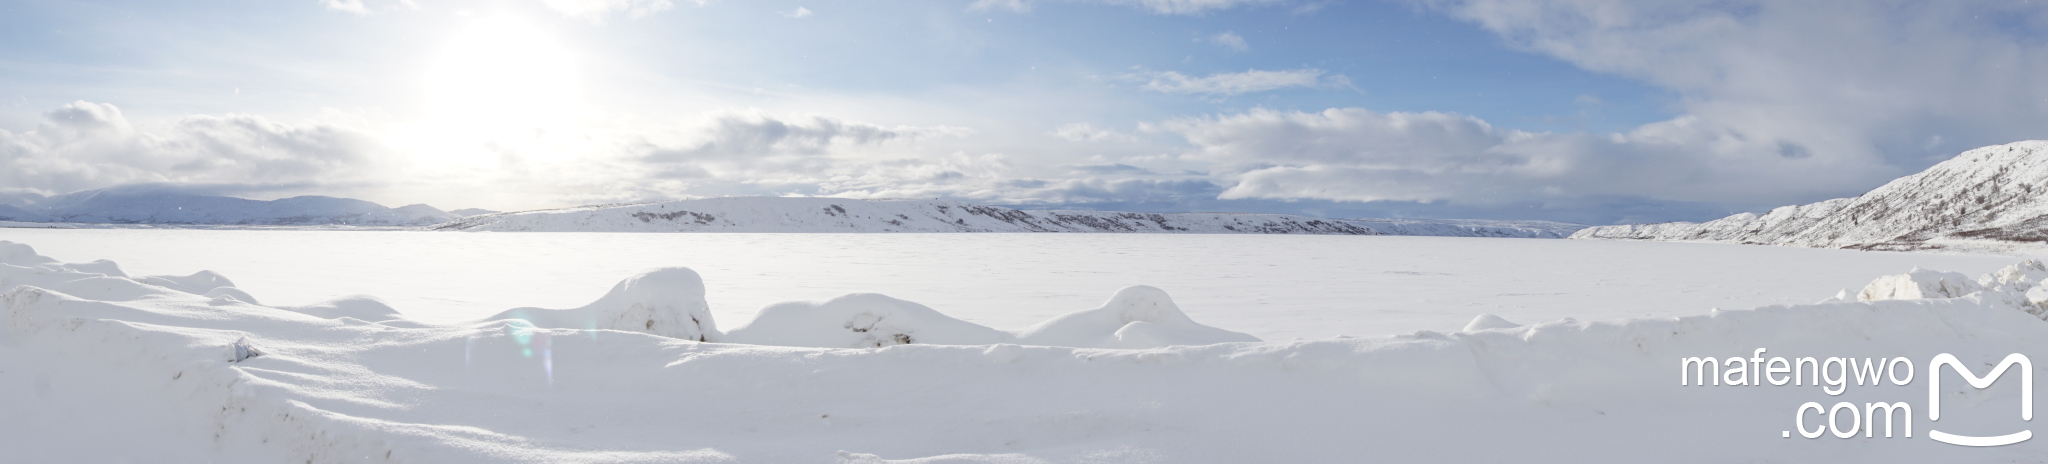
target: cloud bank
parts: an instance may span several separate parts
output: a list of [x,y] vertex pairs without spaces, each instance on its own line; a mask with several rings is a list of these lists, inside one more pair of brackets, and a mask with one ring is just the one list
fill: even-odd
[[314,184],[370,177],[390,167],[390,152],[369,134],[330,125],[287,125],[250,115],[192,116],[177,120],[164,131],[153,133],[137,130],[115,105],[78,101],[44,114],[44,121],[31,131],[16,133],[0,130],[0,185],[45,194],[58,194],[85,189],[137,183]]

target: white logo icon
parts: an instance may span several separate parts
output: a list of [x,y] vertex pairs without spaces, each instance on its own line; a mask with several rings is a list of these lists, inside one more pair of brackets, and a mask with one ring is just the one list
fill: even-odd
[[[2010,368],[2017,364],[2020,368],[2022,389],[2020,416],[2025,421],[2031,421],[2033,408],[2032,382],[2033,372],[2029,359],[2022,354],[2014,353],[2008,356],[1983,377],[1978,377],[1968,369],[1953,355],[1944,352],[1931,359],[1928,369],[1930,373],[1928,415],[1930,422],[1939,420],[1941,412],[1940,401],[1941,391],[1940,366],[1950,366],[1972,387],[1980,389],[1987,388]],[[2005,435],[1988,437],[1961,436],[1929,429],[1929,437],[1940,442],[1964,446],[1982,447],[1999,446],[2022,442],[2032,438],[2031,429]]]

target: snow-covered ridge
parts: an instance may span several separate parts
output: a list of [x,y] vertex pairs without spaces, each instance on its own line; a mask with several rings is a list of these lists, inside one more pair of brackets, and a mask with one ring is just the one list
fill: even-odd
[[[2048,441],[1966,450],[1925,439],[1780,439],[1798,403],[1836,398],[1813,386],[1679,386],[1669,374],[1687,356],[1747,356],[1764,347],[1770,356],[1921,356],[1947,352],[1970,364],[2048,350],[2048,325],[2031,314],[2048,267],[2026,262],[1975,280],[1926,270],[1878,279],[1857,299],[1660,318],[1518,324],[1482,314],[1465,331],[1380,337],[1187,345],[1153,343],[1162,337],[1195,336],[1156,289],[1127,288],[1100,308],[1071,314],[1009,335],[1104,344],[1113,339],[1162,347],[1149,349],[1092,349],[1005,343],[1006,335],[955,324],[911,303],[870,294],[772,308],[725,338],[790,339],[869,348],[797,348],[697,341],[685,324],[698,308],[695,274],[675,267],[636,275],[587,308],[520,313],[456,326],[414,325],[373,297],[349,297],[302,307],[265,307],[220,274],[128,278],[114,262],[60,264],[19,243],[0,243],[0,415],[0,445],[21,462],[138,461],[205,462],[487,462],[1164,463],[1305,462],[1662,462],[1681,449],[1686,461],[1929,462],[2010,462],[2039,457]],[[1942,427],[1995,417],[2009,420],[2018,394],[2008,387],[1955,394]],[[1926,389],[1852,386],[1844,401],[1919,401]],[[974,345],[865,343],[901,336]],[[699,338],[719,331],[703,323]]]
[[1280,214],[1220,213],[1143,213],[1061,210],[1021,210],[944,200],[862,200],[807,197],[727,197],[653,203],[595,206],[474,216],[434,226],[438,230],[478,231],[615,232],[742,232],[765,233],[808,232],[1099,232],[1122,233],[1230,233],[1384,235],[1378,231],[1335,220]]
[[302,196],[268,201],[186,193],[164,186],[145,185],[83,191],[49,197],[31,194],[0,195],[0,221],[30,223],[286,226],[335,225],[371,226],[420,226],[440,223],[462,217],[422,204],[390,208],[368,201],[320,196]]
[[1588,227],[1570,236],[1576,239],[1616,239],[1671,240],[1884,250],[1904,250],[1950,248],[1997,248],[2048,241],[2048,141],[2025,141],[1970,150],[1921,172],[1894,180],[1858,197],[1834,199],[1811,204],[1780,207],[1761,215],[1745,213],[1702,223],[1671,223]]

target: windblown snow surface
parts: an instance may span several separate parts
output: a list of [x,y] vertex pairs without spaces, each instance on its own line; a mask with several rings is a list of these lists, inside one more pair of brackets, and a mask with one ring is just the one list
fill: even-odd
[[1744,213],[1702,223],[1686,222],[1588,227],[1570,236],[1576,239],[1675,240],[1877,250],[1909,250],[1955,248],[1969,250],[2010,250],[2016,247],[2037,247],[2048,240],[2048,141],[2024,141],[1969,150],[1921,172],[1897,179],[1860,196],[1776,208],[1763,215]]
[[917,463],[1168,462],[2005,462],[2037,460],[2044,450],[2040,440],[1993,448],[1965,448],[1927,440],[1930,429],[1987,436],[2029,426],[2012,414],[2020,396],[2011,381],[1984,389],[1940,390],[1946,409],[1937,424],[1909,413],[1914,437],[1803,438],[1790,432],[1802,401],[1913,401],[1927,397],[1930,369],[1908,385],[1850,386],[1838,397],[1813,386],[1680,386],[1674,373],[1686,356],[1768,356],[1929,357],[1946,352],[1981,370],[2012,353],[2042,353],[2048,346],[2048,323],[2038,318],[2048,269],[2028,261],[1977,279],[1921,270],[1877,279],[1856,298],[1677,317],[1589,321],[1512,321],[1480,314],[1465,332],[1270,342],[1190,321],[1164,292],[1144,286],[1124,288],[1099,305],[1013,332],[966,323],[913,302],[872,294],[772,305],[730,331],[708,317],[699,275],[685,268],[653,269],[628,278],[591,304],[567,309],[520,308],[467,324],[421,324],[371,297],[352,297],[299,307],[266,306],[218,273],[133,278],[112,261],[61,264],[20,243],[0,242],[0,439],[10,458],[28,462],[726,462]]

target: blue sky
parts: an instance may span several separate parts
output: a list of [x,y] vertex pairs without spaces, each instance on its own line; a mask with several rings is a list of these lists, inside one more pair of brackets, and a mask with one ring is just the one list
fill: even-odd
[[174,183],[253,199],[315,194],[454,208],[526,209],[594,203],[733,195],[826,195],[860,198],[944,198],[1018,206],[1161,211],[1272,211],[1322,215],[1548,219],[1597,223],[1701,219],[1856,194],[1974,147],[2041,137],[2048,112],[2044,9],[2027,2],[1381,1],[1200,0],[788,2],[585,0],[513,2],[309,0],[301,2],[6,2],[0,9],[0,117],[0,192],[58,193],[136,183]]

